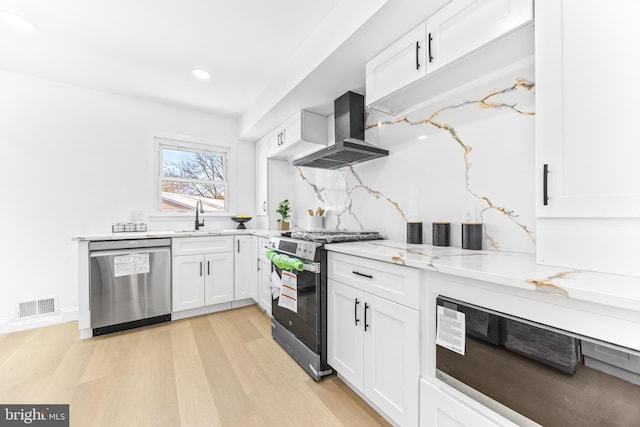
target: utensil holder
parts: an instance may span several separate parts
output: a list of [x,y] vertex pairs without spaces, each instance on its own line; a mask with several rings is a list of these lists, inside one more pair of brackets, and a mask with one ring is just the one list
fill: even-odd
[[309,216],[309,229],[312,230],[320,230],[324,228],[323,221],[324,217],[322,216]]

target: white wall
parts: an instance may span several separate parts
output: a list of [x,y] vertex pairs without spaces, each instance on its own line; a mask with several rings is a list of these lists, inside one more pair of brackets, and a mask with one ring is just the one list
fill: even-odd
[[[48,321],[57,322],[75,318],[78,302],[76,246],[71,237],[85,234],[109,232],[112,223],[129,220],[129,210],[143,210],[151,230],[193,226],[191,221],[155,221],[148,218],[154,207],[153,135],[157,133],[189,136],[234,147],[236,187],[234,202],[235,212],[252,214],[254,207],[254,144],[238,142],[236,120],[185,110],[18,74],[0,71],[0,137],[3,159],[0,176],[3,186],[1,216],[3,247],[1,262],[2,280],[0,286],[0,332],[21,327],[12,324],[18,300],[58,297],[60,307],[66,316]],[[207,218],[207,227],[231,228],[234,223],[225,218]]]

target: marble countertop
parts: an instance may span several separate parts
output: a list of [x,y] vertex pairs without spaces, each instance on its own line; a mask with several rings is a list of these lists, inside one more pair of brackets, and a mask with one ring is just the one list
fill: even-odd
[[327,244],[325,248],[331,251],[428,270],[529,290],[554,294],[565,297],[632,310],[640,312],[640,278],[546,266],[536,264],[535,255],[487,250],[477,251],[451,247],[438,247],[427,245],[415,245],[389,240],[377,240],[379,241]]
[[204,229],[199,231],[189,230],[181,230],[175,231],[167,230],[139,232],[98,233],[92,234],[87,234],[73,237],[72,240],[77,241],[99,241],[116,240],[135,239],[158,238],[196,237],[214,236],[255,235],[265,237],[278,236],[282,232],[278,230],[250,229]]

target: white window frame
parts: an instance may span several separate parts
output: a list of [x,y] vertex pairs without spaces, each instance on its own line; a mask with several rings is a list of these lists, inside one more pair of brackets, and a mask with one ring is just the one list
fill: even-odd
[[162,150],[166,149],[181,150],[186,151],[218,154],[223,156],[224,174],[225,179],[222,181],[216,181],[216,184],[222,184],[225,188],[225,209],[221,211],[205,211],[205,216],[229,216],[233,210],[231,203],[232,197],[231,168],[232,147],[220,145],[215,145],[208,141],[204,141],[188,137],[154,136],[155,168],[154,190],[155,194],[155,216],[162,217],[189,217],[193,215],[193,210],[161,210],[162,204],[162,183],[164,178],[163,173],[164,168]]

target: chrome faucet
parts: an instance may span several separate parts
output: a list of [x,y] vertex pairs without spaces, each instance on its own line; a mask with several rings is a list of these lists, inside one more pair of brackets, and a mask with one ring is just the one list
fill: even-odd
[[198,199],[196,205],[195,209],[196,213],[195,222],[195,230],[199,230],[201,228],[199,227],[204,227],[204,217],[201,221],[199,218],[199,213],[205,214],[204,213],[202,203],[200,199]]

